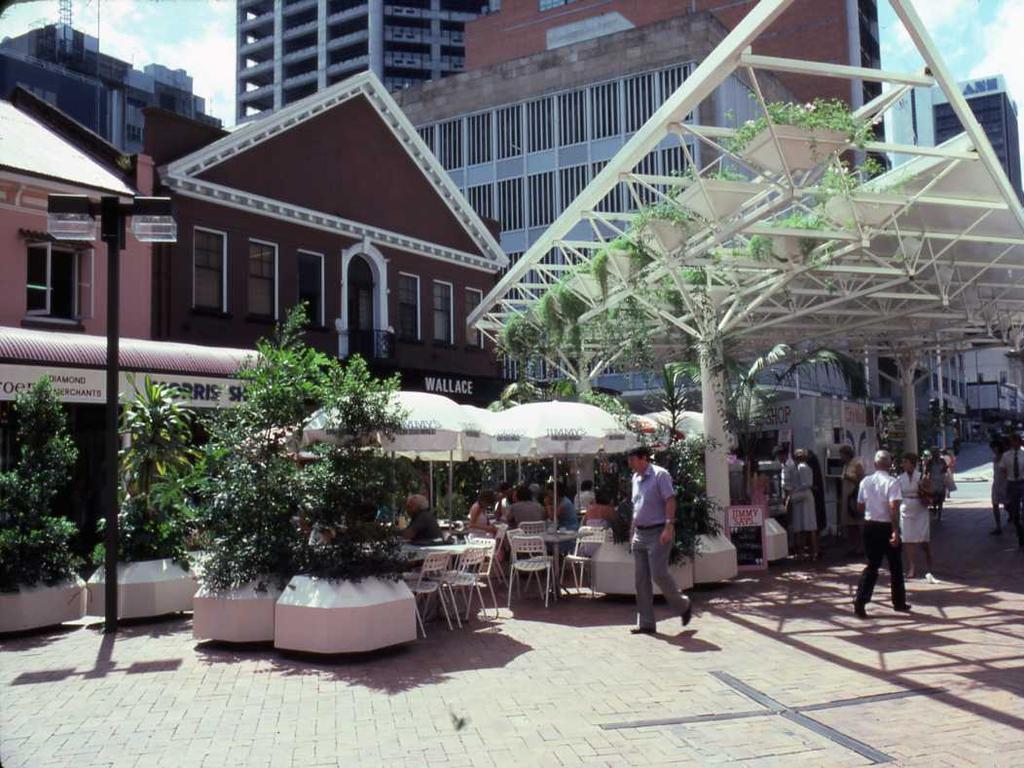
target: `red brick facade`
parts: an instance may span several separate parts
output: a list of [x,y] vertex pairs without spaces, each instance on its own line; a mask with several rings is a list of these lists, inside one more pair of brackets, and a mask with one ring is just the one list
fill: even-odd
[[[501,62],[538,53],[547,49],[547,35],[549,30],[606,14],[619,13],[636,27],[691,13],[710,11],[730,30],[756,5],[757,0],[580,0],[542,12],[538,10],[538,0],[504,0],[500,12],[485,16],[466,25],[467,70],[481,68]],[[754,47],[756,53],[826,62],[861,65],[859,55],[851,56],[845,0],[796,0],[793,4],[760,39]],[[815,96],[834,96],[848,99],[851,91],[845,81],[824,82],[818,79],[811,88],[806,79],[789,76],[780,78],[800,99]]]

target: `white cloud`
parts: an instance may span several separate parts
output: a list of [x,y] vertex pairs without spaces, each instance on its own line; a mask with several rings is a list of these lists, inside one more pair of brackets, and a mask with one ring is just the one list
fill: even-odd
[[[984,54],[971,69],[969,76],[973,78],[1000,74],[1005,76],[1009,91],[1019,107],[1024,101],[1024,58],[1021,54],[1021,47],[1024,40],[1024,5],[1017,0],[1003,0],[992,21],[984,27],[983,36],[985,41]],[[1018,126],[1024,136],[1024,118],[1018,110]]]

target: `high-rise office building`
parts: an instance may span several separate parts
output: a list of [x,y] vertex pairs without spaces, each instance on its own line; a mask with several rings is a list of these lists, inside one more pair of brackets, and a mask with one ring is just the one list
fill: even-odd
[[3,41],[0,45],[0,95],[6,97],[18,85],[53,105],[127,154],[142,151],[144,125],[143,108],[156,106],[180,115],[218,126],[220,121],[206,114],[204,99],[194,95],[192,79],[184,69],[173,70],[158,64],[150,64],[140,71],[127,62],[100,52],[98,39],[64,24],[51,24]]
[[[1018,197],[1023,201],[1020,143],[1017,106],[1010,96],[1003,76],[997,75],[960,83],[961,90],[993,147]],[[937,88],[913,88],[897,103],[886,120],[886,131],[892,143],[934,146],[943,143],[962,132],[963,128],[944,94]],[[893,155],[893,163],[898,165],[912,158],[908,155]]]
[[464,24],[487,12],[491,4],[485,0],[237,0],[237,92],[236,115],[239,121],[282,107],[369,68],[392,91],[418,82],[442,77],[464,70]]
[[[469,70],[488,66],[683,15],[709,12],[728,29],[734,28],[759,0],[502,0],[499,7],[492,7],[492,13],[468,24],[466,31],[466,65]],[[878,67],[880,60],[877,0],[796,0],[758,41],[754,53],[868,67]],[[859,103],[880,93],[880,84],[850,84],[837,80],[824,92],[821,81],[789,75],[780,78],[798,98],[809,99],[818,96],[833,96]]]

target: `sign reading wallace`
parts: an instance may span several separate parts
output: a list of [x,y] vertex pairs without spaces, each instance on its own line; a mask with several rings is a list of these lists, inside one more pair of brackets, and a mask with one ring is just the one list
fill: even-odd
[[419,391],[446,396],[458,402],[485,406],[500,397],[505,382],[499,378],[459,375],[445,372],[414,370],[400,370],[403,389]]

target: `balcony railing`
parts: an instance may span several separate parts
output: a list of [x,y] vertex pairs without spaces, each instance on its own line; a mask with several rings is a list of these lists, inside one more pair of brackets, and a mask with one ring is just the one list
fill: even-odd
[[368,360],[393,360],[395,352],[395,333],[388,331],[350,330],[345,332],[348,344],[347,355],[351,356],[357,354]]

